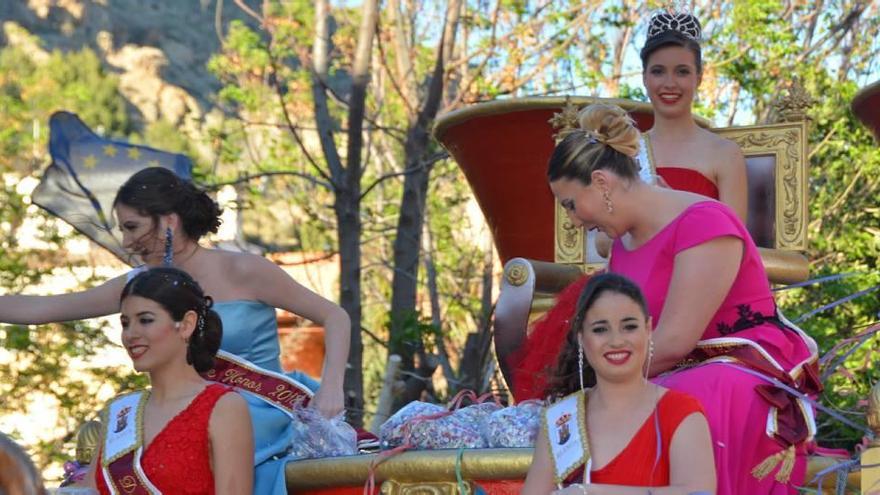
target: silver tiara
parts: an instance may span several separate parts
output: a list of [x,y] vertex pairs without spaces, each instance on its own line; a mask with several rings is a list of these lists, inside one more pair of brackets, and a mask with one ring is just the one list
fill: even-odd
[[656,13],[651,17],[648,28],[647,39],[660,35],[668,31],[674,31],[688,38],[700,42],[702,35],[701,25],[695,16],[686,12],[672,12],[663,10]]

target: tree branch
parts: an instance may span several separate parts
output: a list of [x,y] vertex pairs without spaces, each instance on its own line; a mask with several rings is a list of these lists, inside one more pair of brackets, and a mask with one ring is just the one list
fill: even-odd
[[319,139],[329,170],[329,174],[334,180],[334,184],[343,184],[345,174],[336,144],[333,135],[334,122],[330,114],[325,90],[328,86],[326,82],[329,71],[330,29],[329,5],[328,0],[315,0],[315,40],[312,55],[312,88],[315,116]]
[[287,125],[288,130],[303,153],[307,160],[323,178],[335,188],[338,187],[331,175],[320,166],[310,153],[301,137],[297,131],[297,126],[293,121],[288,111],[281,86],[281,80],[276,60],[270,49],[267,51],[271,68],[274,76],[269,84],[274,88],[281,108],[281,112]]
[[407,168],[401,171],[398,171],[385,174],[379,177],[366,187],[361,195],[361,199],[368,195],[369,192],[384,181],[392,178],[404,176],[424,170],[426,168],[431,166],[438,161],[449,158],[449,154],[444,151],[435,154],[429,157],[416,166]]
[[257,20],[262,27],[265,27],[265,19],[255,11],[250,8],[243,0],[234,0],[237,6],[250,16]]
[[215,190],[228,185],[234,185],[246,183],[252,180],[268,177],[279,176],[294,176],[305,180],[317,186],[322,187],[329,191],[333,191],[333,186],[329,183],[318,179],[311,175],[297,171],[284,170],[282,171],[273,171],[250,174],[246,174],[233,180],[216,182],[206,185],[209,190]]

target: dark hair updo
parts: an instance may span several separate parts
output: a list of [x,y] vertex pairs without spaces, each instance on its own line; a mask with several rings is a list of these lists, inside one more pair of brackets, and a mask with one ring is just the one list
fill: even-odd
[[638,151],[640,134],[627,112],[618,106],[600,103],[589,105],[578,113],[579,128],[571,131],[556,145],[548,164],[548,180],[552,182],[561,179],[577,179],[585,185],[591,184],[591,175],[593,171],[602,169],[609,170],[626,179],[635,180],[638,176],[639,169],[634,159]]
[[142,215],[151,216],[155,221],[159,216],[175,213],[180,217],[183,230],[190,239],[197,240],[211,231],[216,233],[221,223],[220,216],[222,210],[214,200],[205,192],[196,187],[193,183],[182,179],[171,170],[159,167],[151,167],[139,171],[129,178],[118,190],[114,203],[114,207],[119,203],[135,209]]
[[[637,284],[627,277],[613,273],[604,273],[591,277],[580,294],[571,324],[557,362],[555,370],[551,376],[545,394],[557,397],[568,395],[580,389],[580,383],[578,365],[579,353],[578,338],[583,329],[584,321],[587,313],[601,296],[607,292],[624,295],[637,303],[647,320],[648,314],[648,308],[645,298]],[[583,382],[586,387],[593,387],[596,382],[595,372],[585,360],[584,365]]]
[[187,350],[187,363],[193,365],[197,372],[203,372],[213,368],[214,358],[220,347],[222,336],[222,323],[218,314],[212,309],[213,301],[210,297],[205,295],[198,283],[187,273],[178,269],[169,267],[158,267],[145,270],[134,277],[125,285],[120,298],[120,303],[129,296],[137,296],[154,301],[168,311],[174,321],[180,322],[188,311],[194,311],[198,316],[196,327],[189,339]]
[[647,70],[648,60],[653,53],[662,48],[670,46],[676,46],[685,48],[692,52],[694,56],[696,72],[702,75],[702,60],[701,47],[699,41],[702,36],[702,27],[698,19],[690,13],[673,13],[662,11],[653,15],[649,21],[648,32],[645,44],[640,52],[643,70]]

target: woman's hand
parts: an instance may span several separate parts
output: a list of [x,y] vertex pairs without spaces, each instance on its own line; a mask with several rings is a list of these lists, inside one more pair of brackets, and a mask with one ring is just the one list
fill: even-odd
[[316,409],[323,416],[328,419],[335,417],[344,410],[344,392],[341,386],[334,386],[322,384],[310,402],[309,407]]

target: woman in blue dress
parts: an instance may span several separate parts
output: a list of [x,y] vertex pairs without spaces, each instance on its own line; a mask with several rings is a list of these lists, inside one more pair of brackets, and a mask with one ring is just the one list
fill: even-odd
[[[216,232],[220,224],[220,207],[205,192],[166,169],[157,167],[140,170],[119,189],[114,205],[125,249],[144,260],[143,266],[86,291],[50,296],[9,295],[0,297],[0,323],[35,324],[91,318],[117,313],[119,296],[127,280],[146,267],[172,265],[189,273],[216,301],[214,308],[222,319],[224,332],[220,349],[271,373],[282,373],[275,309],[280,308],[302,316],[324,327],[326,352],[320,385],[301,372],[287,375],[314,391],[310,405],[329,419],[344,410],[343,380],[349,351],[350,319],[342,308],[298,283],[272,262],[260,256],[204,247],[198,241],[209,232]],[[254,427],[255,459],[254,494],[286,494],[284,468],[293,433],[290,417],[282,409],[255,395],[244,392]]]

